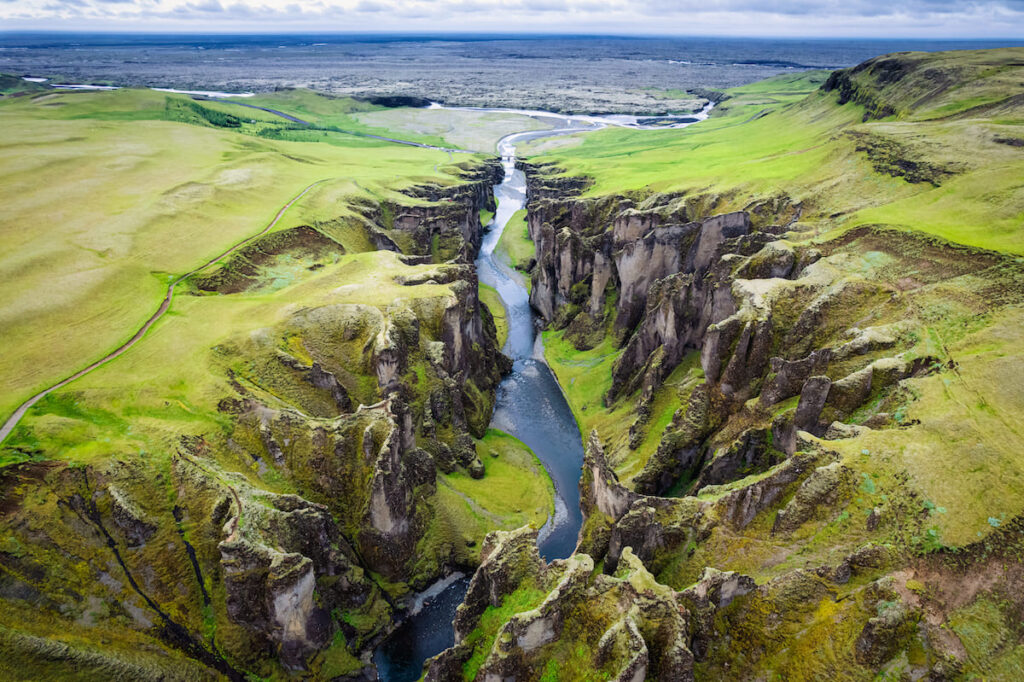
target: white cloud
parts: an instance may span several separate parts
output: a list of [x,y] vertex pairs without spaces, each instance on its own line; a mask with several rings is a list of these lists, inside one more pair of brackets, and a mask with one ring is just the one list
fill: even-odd
[[203,30],[276,31],[522,31],[556,33],[653,33],[671,35],[885,36],[969,38],[974,37],[1024,37],[1024,0],[793,0],[317,0],[297,6],[294,0],[237,0],[225,5],[219,0],[0,0],[0,25],[7,29]]

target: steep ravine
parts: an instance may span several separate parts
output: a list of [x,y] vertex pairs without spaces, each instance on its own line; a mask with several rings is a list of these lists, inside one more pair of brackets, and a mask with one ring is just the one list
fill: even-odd
[[[568,558],[576,548],[583,520],[578,487],[584,452],[575,418],[554,375],[545,362],[533,311],[538,308],[523,283],[522,276],[493,254],[508,221],[532,196],[544,197],[546,192],[534,183],[528,198],[526,175],[516,167],[515,145],[526,140],[597,129],[606,125],[646,126],[611,119],[562,117],[566,128],[513,134],[498,142],[504,168],[504,178],[493,190],[499,209],[481,243],[476,263],[479,281],[495,288],[501,296],[510,333],[504,351],[513,361],[512,373],[499,384],[491,426],[516,436],[537,454],[556,486],[556,515],[539,531],[536,541],[540,556],[547,561]],[[382,679],[395,682],[419,679],[424,661],[452,643],[451,626],[458,606],[470,584],[468,577],[448,582],[442,591],[427,597],[378,650],[374,659]],[[708,105],[697,118],[673,124],[679,128],[706,117],[712,105]],[[581,185],[570,182],[567,197]]]
[[[946,309],[953,286],[961,306],[990,314],[1020,304],[1024,270],[1014,258],[880,227],[863,227],[815,244],[793,230],[804,208],[783,196],[715,214],[705,197],[677,195],[580,197],[584,183],[549,166],[525,164],[529,198],[528,227],[537,252],[530,301],[559,340],[610,379],[602,404],[579,418],[591,426],[580,488],[584,521],[573,556],[547,564],[538,556],[530,529],[491,534],[455,620],[455,645],[431,661],[427,679],[640,679],[751,678],[783,669],[796,678],[815,679],[837,668],[851,679],[867,678],[892,661],[911,678],[949,679],[961,664],[962,648],[941,629],[947,613],[926,612],[914,571],[984,573],[987,556],[1019,552],[1013,531],[968,548],[955,569],[942,567],[941,553],[927,564],[921,558],[939,542],[931,517],[943,513],[906,483],[906,473],[859,473],[857,459],[872,456],[868,448],[850,451],[850,439],[878,434],[871,442],[912,429],[921,380],[957,367],[947,348],[931,342],[937,311]],[[614,361],[588,353],[612,344]],[[627,431],[614,426],[624,411],[633,418]],[[1012,585],[994,588],[1002,600],[1012,598]]]
[[[538,544],[541,555],[547,560],[562,559],[572,554],[582,522],[578,486],[579,474],[583,459],[582,443],[575,419],[554,377],[543,359],[534,318],[522,277],[495,256],[494,251],[508,220],[526,204],[526,182],[524,174],[515,167],[514,142],[528,136],[548,136],[549,130],[533,134],[516,134],[499,142],[504,168],[502,182],[494,187],[497,210],[489,230],[484,234],[476,262],[478,276],[481,282],[497,289],[506,309],[509,333],[503,352],[513,360],[512,370],[498,386],[491,426],[514,436],[527,445],[538,456],[556,485],[556,513],[541,530]],[[469,585],[468,577],[448,583],[440,593],[428,595],[427,603],[409,616],[378,650],[374,658],[380,677],[387,682],[401,682],[419,679],[424,661],[453,643],[452,621]]]

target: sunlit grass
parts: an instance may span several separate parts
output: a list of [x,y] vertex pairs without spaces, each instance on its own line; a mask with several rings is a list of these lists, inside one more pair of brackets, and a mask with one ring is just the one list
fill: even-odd
[[0,194],[5,206],[0,229],[5,248],[0,257],[0,320],[6,344],[0,366],[0,412],[7,414],[26,397],[100,357],[127,339],[157,307],[169,281],[262,229],[287,202],[313,181],[326,181],[288,211],[278,228],[344,216],[348,210],[341,199],[357,195],[382,196],[419,181],[452,182],[447,153],[360,140],[351,147],[266,140],[225,130],[160,120],[166,95],[146,90],[120,90],[108,92],[48,94],[36,100],[23,98],[0,105]]

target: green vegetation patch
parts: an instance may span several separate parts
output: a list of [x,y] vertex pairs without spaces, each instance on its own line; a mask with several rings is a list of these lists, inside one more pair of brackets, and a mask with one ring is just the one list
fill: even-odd
[[462,470],[451,474],[438,474],[437,493],[433,501],[433,513],[430,526],[419,546],[419,554],[428,557],[443,557],[448,555],[461,565],[477,563],[484,535],[495,529],[508,530],[528,525],[540,528],[554,511],[554,485],[543,466],[532,451],[517,439],[501,431],[489,429],[483,438],[476,442],[477,454],[485,469],[484,477],[476,480]]
[[529,235],[526,220],[526,208],[514,213],[505,226],[495,251],[513,267],[522,272],[527,272],[530,261],[535,257],[535,246]]
[[500,295],[496,289],[480,282],[479,287],[479,296],[480,300],[487,308],[494,322],[496,329],[499,349],[504,347],[508,337],[508,326],[506,309]]

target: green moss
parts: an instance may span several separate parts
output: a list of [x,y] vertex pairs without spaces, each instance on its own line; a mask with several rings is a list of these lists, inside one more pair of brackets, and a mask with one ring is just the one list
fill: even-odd
[[480,300],[486,307],[494,322],[497,334],[498,348],[504,348],[508,337],[508,326],[506,309],[499,293],[494,288],[480,282],[479,287],[479,296]]
[[349,651],[344,635],[340,631],[336,631],[331,645],[318,656],[317,661],[319,665],[319,676],[323,679],[330,679],[354,673],[364,668],[364,664]]
[[982,674],[987,671],[996,652],[1008,644],[1013,644],[1011,638],[1016,638],[1008,627],[1002,606],[988,597],[980,597],[970,604],[950,614],[948,618],[948,625],[956,634],[967,651],[967,671]]
[[488,606],[480,618],[478,625],[463,640],[465,645],[472,648],[473,654],[463,666],[464,679],[473,680],[490,652],[499,629],[514,615],[534,609],[543,601],[547,594],[534,586],[522,585],[518,589],[503,598],[500,606],[496,607]]

